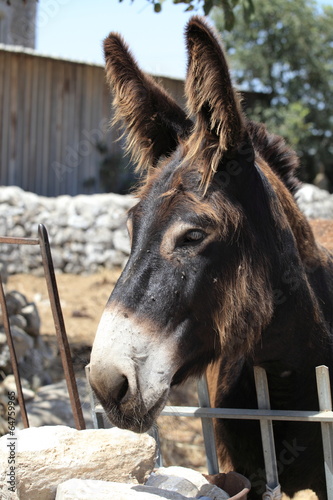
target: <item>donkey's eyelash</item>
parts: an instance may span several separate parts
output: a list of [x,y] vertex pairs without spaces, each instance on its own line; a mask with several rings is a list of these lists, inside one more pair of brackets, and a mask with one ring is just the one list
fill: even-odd
[[206,238],[207,234],[206,232],[198,229],[194,229],[188,231],[179,237],[175,247],[179,247],[192,245],[196,245],[200,243]]

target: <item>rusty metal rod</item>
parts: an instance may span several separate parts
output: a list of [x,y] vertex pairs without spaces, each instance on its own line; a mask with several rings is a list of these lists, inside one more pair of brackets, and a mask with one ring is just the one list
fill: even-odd
[[85,430],[85,423],[83,415],[74,372],[69,345],[66,332],[65,325],[61,308],[53,264],[50,248],[48,236],[45,226],[39,223],[38,232],[44,270],[47,286],[55,327],[60,353],[72,409],[75,425],[78,430]]
[[2,311],[3,317],[3,321],[5,332],[10,354],[11,363],[12,367],[17,390],[17,397],[19,405],[21,411],[22,421],[25,428],[29,428],[29,422],[26,410],[20,377],[17,360],[15,348],[11,331],[10,322],[9,323],[7,304],[6,305],[5,295],[3,287],[1,275],[0,276],[0,303]]
[[23,245],[21,244],[28,245],[39,245],[39,239],[31,238],[8,237],[6,237],[0,236],[0,243],[12,244],[16,244]]

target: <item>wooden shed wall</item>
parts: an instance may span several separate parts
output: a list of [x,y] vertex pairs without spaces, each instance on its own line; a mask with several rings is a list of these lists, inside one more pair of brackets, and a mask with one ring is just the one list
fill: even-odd
[[[99,169],[102,158],[95,145],[97,141],[105,141],[110,152],[115,155],[121,154],[121,144],[117,141],[118,133],[116,129],[109,129],[110,111],[110,94],[105,83],[104,68],[100,66],[62,60],[2,48],[0,54],[0,185],[17,185],[28,191],[47,196],[100,192]],[[183,82],[168,78],[158,78],[181,103],[183,98]]]

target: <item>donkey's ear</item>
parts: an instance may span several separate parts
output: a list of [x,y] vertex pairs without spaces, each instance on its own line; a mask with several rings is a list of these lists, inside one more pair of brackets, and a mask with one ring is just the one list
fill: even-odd
[[189,110],[196,118],[196,125],[195,134],[204,138],[209,131],[216,139],[220,153],[234,149],[241,138],[244,130],[244,120],[241,109],[240,100],[232,85],[227,62],[224,53],[219,37],[203,18],[195,16],[189,22],[186,29],[186,35],[188,55],[188,70],[185,88]]
[[115,117],[114,122],[120,121],[124,123],[127,136],[127,147],[138,165],[137,170],[143,169],[149,166],[155,166],[159,158],[172,152],[178,146],[179,138],[187,136],[192,126],[192,122],[188,120],[185,113],[167,93],[164,89],[149,76],[141,71],[123,39],[118,34],[112,33],[104,40],[104,47],[106,63],[106,74],[108,82],[114,94]]

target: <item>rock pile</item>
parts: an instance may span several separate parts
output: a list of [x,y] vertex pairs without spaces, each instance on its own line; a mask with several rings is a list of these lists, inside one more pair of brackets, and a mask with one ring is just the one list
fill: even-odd
[[[36,306],[33,302],[29,302],[24,295],[17,291],[11,291],[5,294],[8,313],[11,330],[16,350],[16,354],[22,378],[27,380],[35,388],[50,382],[49,378],[45,373],[45,365],[51,354],[48,350],[40,334],[40,318]],[[2,313],[0,309],[0,369],[6,376],[12,373],[9,349],[7,343],[3,322]]]
[[170,467],[154,470],[157,452],[156,441],[147,434],[139,434],[114,428],[106,429],[79,431],[63,426],[31,428],[15,432],[13,436],[3,436],[0,440],[0,497],[5,500],[29,500],[33,499],[46,500],[87,500],[93,499],[128,500],[164,499],[177,500],[195,499],[210,500],[228,500],[231,495],[237,495],[237,500],[245,500],[250,487],[249,481],[239,474],[231,473],[205,477],[196,471],[181,467]]
[[[34,392],[31,390],[51,382],[50,378],[47,373],[47,369],[48,365],[51,361],[53,354],[47,346],[40,335],[40,320],[37,308],[34,303],[28,301],[25,296],[17,291],[11,291],[5,294],[9,320],[11,327],[11,331],[15,346],[16,355],[19,367],[25,400],[28,401],[34,397]],[[8,345],[3,323],[3,318],[1,308],[0,310],[0,366],[1,376],[5,378],[0,384],[0,405],[5,409],[8,402],[8,392],[14,392],[16,395],[16,387],[12,373],[12,367]],[[8,423],[6,418],[2,418],[0,412],[0,434],[7,432],[7,427]]]
[[327,191],[319,188],[311,184],[303,184],[298,193],[297,196],[299,206],[303,212],[308,218],[315,219],[333,219],[333,194],[331,194]]
[[[75,424],[71,405],[66,381],[63,380],[40,387],[28,400],[25,398],[26,404],[26,408],[29,420],[29,426],[34,427],[64,425],[75,428]],[[82,376],[77,376],[76,381],[82,410],[85,423],[87,429],[93,429],[93,424],[92,417],[89,394],[90,388],[87,383],[86,378]],[[18,418],[18,427],[22,428],[21,420]]]
[[[147,434],[136,434],[129,431],[123,431],[118,428],[80,431],[64,426],[48,426],[50,427],[30,428],[15,432],[15,440],[9,434],[0,438],[0,498],[27,500],[37,499],[42,500],[54,500],[56,493],[57,486],[68,479],[75,478],[91,479],[134,484],[140,484],[144,483],[153,469],[156,458],[156,441]],[[14,488],[9,489],[10,469],[8,458],[11,451],[14,459],[12,472]],[[12,451],[7,444],[12,443]]]

